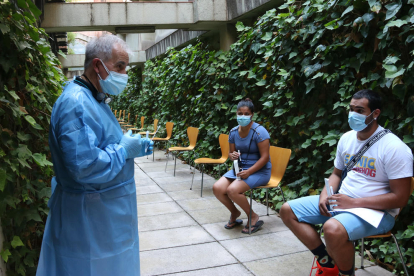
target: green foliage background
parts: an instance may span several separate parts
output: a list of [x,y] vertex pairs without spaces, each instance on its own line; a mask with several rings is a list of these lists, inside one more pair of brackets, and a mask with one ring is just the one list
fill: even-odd
[[48,212],[47,203],[50,196],[50,180],[53,174],[52,164],[46,159],[50,159],[48,144],[48,131],[52,106],[62,89],[63,76],[58,59],[52,54],[45,31],[37,27],[36,21],[41,13],[30,0],[20,0],[15,3],[0,0],[0,134],[1,141],[0,148],[0,217],[5,240],[0,254],[3,260],[7,262],[7,275],[35,275],[44,228],[44,224]]
[[[390,129],[412,148],[414,147],[414,95],[413,91],[414,39],[414,0],[390,1],[353,1],[349,0],[329,1],[318,0],[304,1],[290,0],[276,10],[271,10],[259,18],[252,28],[238,22],[239,39],[228,52],[210,50],[207,45],[201,43],[179,50],[170,49],[165,56],[147,62],[144,71],[145,79],[141,87],[129,88],[125,94],[140,92],[132,114],[146,117],[147,124],[157,117],[162,127],[167,121],[174,121],[173,144],[185,144],[187,126],[200,127],[200,133],[196,149],[199,156],[218,157],[220,153],[218,139],[219,133],[228,133],[231,127],[236,126],[235,114],[237,101],[245,97],[251,98],[256,105],[255,120],[266,127],[271,135],[271,144],[292,149],[292,156],[284,180],[283,190],[288,199],[319,193],[323,186],[323,178],[332,173],[337,141],[349,128],[347,121],[347,106],[353,93],[359,90],[369,88],[379,92],[383,98],[385,105],[379,120],[381,125]],[[403,248],[405,261],[410,267],[414,260],[414,221],[414,196],[410,197],[408,205],[401,214],[393,230]],[[402,269],[395,246],[391,240],[371,240],[366,242],[371,253],[391,270],[399,273]],[[273,206],[280,208],[283,198],[273,190],[271,194]],[[256,191],[255,198],[263,199],[265,191]]]

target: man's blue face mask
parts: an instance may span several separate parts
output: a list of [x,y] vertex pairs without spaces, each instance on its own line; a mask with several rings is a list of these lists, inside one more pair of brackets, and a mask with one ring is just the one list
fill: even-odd
[[348,121],[350,128],[356,131],[361,131],[363,130],[376,119],[375,117],[369,124],[367,124],[365,122],[366,118],[370,116],[374,111],[370,114],[368,116],[351,111],[349,113]]
[[237,115],[237,122],[238,122],[240,126],[244,127],[248,125],[251,121],[251,116],[241,115]]
[[105,69],[108,74],[107,78],[104,81],[98,73],[99,80],[100,78],[99,83],[104,93],[110,94],[113,95],[119,95],[125,88],[127,84],[128,80],[128,75],[126,74],[121,74],[113,71],[109,71],[105,65],[102,60],[100,60],[102,63]]

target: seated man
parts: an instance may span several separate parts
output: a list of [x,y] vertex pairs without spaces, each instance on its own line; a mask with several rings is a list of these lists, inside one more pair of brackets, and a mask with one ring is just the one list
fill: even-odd
[[[344,134],[339,141],[333,172],[329,178],[329,184],[333,189],[334,194],[338,189],[339,193],[328,198],[325,187],[319,196],[309,196],[289,201],[282,206],[280,213],[282,220],[316,257],[318,269],[316,275],[354,275],[354,249],[352,241],[371,235],[386,233],[394,227],[394,218],[398,213],[399,209],[407,204],[410,194],[411,177],[413,176],[413,156],[410,148],[392,133],[388,133],[370,147],[363,155],[344,179],[340,188],[339,187],[342,171],[346,165],[361,148],[369,138],[384,130],[376,121],[381,112],[381,99],[378,94],[370,90],[361,90],[353,95],[351,102],[348,122],[353,130]],[[361,207],[385,211],[383,218],[377,228],[352,213],[337,211],[335,209],[343,209]],[[323,230],[326,243],[326,247],[322,242],[319,235],[311,225],[323,224]],[[336,200],[333,210],[328,210],[328,200]]]

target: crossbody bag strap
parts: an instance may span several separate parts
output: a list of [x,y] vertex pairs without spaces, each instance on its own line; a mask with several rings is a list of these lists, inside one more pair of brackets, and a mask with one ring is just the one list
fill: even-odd
[[371,138],[371,139],[364,144],[364,145],[358,152],[348,163],[345,168],[347,171],[348,172],[352,170],[352,169],[355,165],[361,158],[366,151],[371,147],[384,136],[389,133],[391,133],[392,132],[388,129],[384,129]]
[[341,179],[337,192],[338,193],[342,185],[343,180],[346,178],[348,172],[352,170],[356,163],[358,163],[361,158],[366,151],[370,148],[378,141],[387,134],[392,132],[388,129],[384,129],[368,140],[364,145],[353,157],[348,163],[345,167],[342,172]]

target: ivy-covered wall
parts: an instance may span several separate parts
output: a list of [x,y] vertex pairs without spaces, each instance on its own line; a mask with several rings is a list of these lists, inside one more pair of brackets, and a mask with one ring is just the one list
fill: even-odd
[[46,34],[43,29],[38,28],[36,22],[41,13],[30,0],[6,1],[0,0],[0,157],[0,217],[5,239],[0,255],[7,264],[7,275],[35,275],[46,218],[48,211],[47,203],[51,193],[50,180],[53,174],[52,164],[47,159],[51,160],[48,145],[48,131],[52,106],[60,93],[64,77],[60,69],[60,63],[51,51]]
[[[414,46],[414,0],[353,1],[349,0],[326,1],[322,0],[297,1],[289,0],[277,10],[271,10],[259,18],[253,27],[246,27],[238,22],[239,39],[231,48],[229,52],[213,51],[202,43],[179,50],[170,49],[165,56],[146,63],[142,88],[138,87],[133,93],[140,93],[134,114],[146,116],[148,122],[155,118],[159,118],[161,127],[168,121],[175,122],[173,136],[175,144],[186,143],[186,127],[192,126],[201,128],[196,150],[199,156],[218,157],[220,153],[218,139],[219,133],[228,133],[230,128],[236,125],[235,114],[237,101],[245,97],[251,98],[256,105],[257,111],[254,119],[265,126],[271,134],[271,144],[292,149],[292,156],[283,183],[283,189],[288,199],[319,193],[323,185],[323,178],[332,173],[337,141],[349,128],[347,121],[347,110],[352,94],[361,89],[369,88],[379,92],[383,98],[385,105],[379,120],[380,124],[390,129],[412,148],[414,147],[414,88],[413,84]],[[399,217],[394,230],[403,249],[406,263],[410,266],[414,261],[414,200],[414,195]],[[390,240],[366,240],[370,253],[391,270],[402,271],[395,245]],[[280,208],[282,199],[275,191],[271,191],[273,207]],[[256,198],[263,198],[264,192],[257,191]]]

